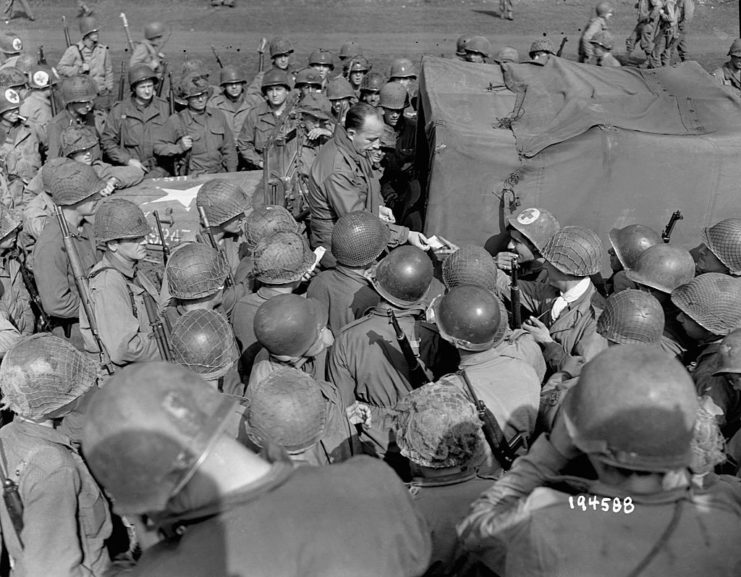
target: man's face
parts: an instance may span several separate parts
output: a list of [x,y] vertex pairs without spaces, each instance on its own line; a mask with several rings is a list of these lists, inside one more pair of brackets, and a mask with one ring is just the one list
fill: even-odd
[[730,58],[731,63],[733,67],[737,70],[741,70],[741,55],[737,56],[733,55]]
[[19,119],[19,108],[13,108],[2,113],[1,117],[4,122],[10,125],[13,125],[17,123]]
[[70,157],[71,159],[85,164],[91,167],[93,159],[93,148],[89,148],[84,150],[73,153]]
[[323,80],[326,79],[331,69],[331,66],[324,64],[313,64],[311,67],[315,69],[320,75]]
[[204,93],[198,95],[192,96],[187,99],[188,103],[188,107],[192,110],[197,112],[201,112],[205,110],[208,98],[208,93],[204,92]]
[[115,252],[127,260],[136,261],[141,260],[147,256],[146,249],[147,242],[145,236],[141,236],[133,239],[122,239],[111,243],[111,245],[115,246]]
[[99,35],[97,31],[90,33],[84,37],[83,41],[84,45],[90,48],[94,48],[98,44],[99,40]]
[[696,273],[701,274],[713,272],[724,274],[728,274],[729,270],[717,257],[709,248],[706,244],[700,244],[696,265]]
[[333,111],[338,117],[342,114],[349,108],[350,104],[350,98],[342,98],[344,99],[331,100],[331,107]]
[[362,101],[374,107],[378,107],[380,100],[380,92],[366,92],[361,93],[361,101]]
[[236,235],[240,235],[243,231],[243,225],[246,219],[245,213],[241,213],[236,216],[228,220],[220,225],[221,229],[226,233]]
[[266,99],[271,106],[275,108],[280,107],[285,101],[287,97],[288,93],[288,89],[284,86],[271,86],[266,89]]
[[383,112],[384,122],[391,127],[395,127],[398,123],[403,113],[403,109],[398,109],[382,108]]
[[228,83],[224,85],[224,91],[227,96],[233,99],[237,99],[242,93],[244,88],[244,84],[240,82],[236,82],[234,83]]
[[283,70],[287,70],[289,63],[289,54],[278,54],[273,57],[272,61],[274,67]]
[[531,242],[519,231],[514,229],[510,231],[510,241],[507,248],[518,255],[518,263],[521,264],[534,261],[537,257],[534,253],[535,249]]
[[392,81],[397,82],[403,86],[408,89],[413,83],[415,79],[414,77],[409,77],[405,78],[397,78],[392,80]]
[[93,102],[74,102],[67,105],[68,108],[73,115],[79,117],[84,117],[88,115],[93,108]]
[[353,71],[349,76],[349,80],[352,85],[356,87],[360,85],[365,75],[366,71]]
[[146,102],[152,99],[154,92],[154,82],[151,80],[143,80],[135,85],[134,91],[136,98],[142,101]]
[[484,63],[484,58],[483,54],[477,52],[473,52],[467,51],[465,58],[467,62],[476,63]]
[[383,133],[384,122],[375,114],[365,118],[365,121],[360,130],[350,129],[347,131],[349,136],[353,143],[354,148],[357,152],[362,153],[372,150],[376,150],[380,149],[380,139]]
[[319,85],[307,84],[303,84],[299,89],[303,97],[308,94],[313,93],[317,93],[321,92],[321,86]]

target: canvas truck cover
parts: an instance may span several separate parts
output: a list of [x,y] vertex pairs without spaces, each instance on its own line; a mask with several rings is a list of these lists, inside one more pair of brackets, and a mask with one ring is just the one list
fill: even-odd
[[420,129],[425,136],[420,149],[427,152],[428,202],[424,232],[440,234],[459,244],[480,244],[503,231],[508,214],[529,206],[550,209],[563,225],[579,224],[594,229],[606,243],[609,229],[639,222],[660,232],[676,209],[685,217],[676,227],[671,243],[688,248],[699,244],[701,228],[741,212],[741,100],[725,91],[695,62],[654,70],[597,67],[552,57],[545,66],[532,63],[497,65],[474,64],[429,56],[423,60],[420,82]]

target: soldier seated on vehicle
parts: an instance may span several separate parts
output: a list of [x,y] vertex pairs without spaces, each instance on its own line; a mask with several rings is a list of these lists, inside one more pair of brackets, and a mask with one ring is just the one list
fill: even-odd
[[634,268],[638,258],[643,251],[662,242],[659,233],[648,227],[638,224],[626,226],[620,229],[616,228],[611,229],[609,233],[609,239],[611,247],[608,251],[613,275],[606,282],[607,294],[616,293],[629,288],[637,288],[637,285],[628,279],[625,271]]
[[380,102],[380,91],[386,81],[383,75],[377,72],[370,72],[364,77],[359,90],[359,101],[370,105],[374,107],[378,106]]
[[721,221],[712,226],[703,229],[702,238],[703,242],[696,248],[691,251],[696,260],[696,275],[713,272],[735,276],[741,276],[741,218],[729,218]]
[[345,75],[350,83],[356,97],[358,96],[362,82],[365,77],[371,70],[372,66],[365,57],[359,55],[352,58],[348,66]]
[[294,87],[299,92],[301,101],[310,93],[319,93],[323,92],[323,83],[320,73],[313,68],[308,67],[297,72]]
[[464,44],[465,61],[473,63],[486,63],[491,53],[491,44],[488,39],[482,36],[473,36]]
[[529,50],[529,57],[531,61],[545,65],[549,60],[551,56],[556,56],[555,50],[549,39],[539,39],[532,43]]
[[341,125],[344,124],[345,118],[348,110],[356,101],[355,93],[351,85],[348,80],[342,77],[335,77],[327,83],[326,94],[332,106],[332,114],[334,122]]
[[[468,517],[457,526],[463,550],[496,574],[625,575],[649,567],[650,574],[689,577],[704,573],[729,577],[736,574],[741,554],[736,544],[741,537],[741,515],[735,505],[740,495],[738,480],[728,477],[699,491],[691,487],[689,467],[693,462],[691,449],[698,405],[691,378],[681,364],[657,349],[643,345],[622,345],[604,351],[584,367],[578,383],[569,393],[552,435],[539,437],[529,454],[518,459],[509,471],[474,503]],[[585,454],[598,479],[585,473],[558,478],[566,465]],[[701,523],[709,538],[697,541],[696,524]]]
[[720,85],[726,87],[737,95],[741,95],[741,37],[734,40],[730,47],[728,52],[729,60],[712,72],[712,76],[720,83]]
[[611,34],[606,31],[601,31],[593,36],[590,42],[593,47],[594,56],[596,60],[596,65],[603,67],[622,67],[621,63],[611,54],[614,47],[614,40]]

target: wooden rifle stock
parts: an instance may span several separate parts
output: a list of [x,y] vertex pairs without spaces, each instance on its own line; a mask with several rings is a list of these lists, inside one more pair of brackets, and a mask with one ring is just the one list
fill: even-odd
[[220,258],[224,261],[227,271],[226,286],[234,286],[235,282],[227,259],[222,247],[217,243],[203,207],[199,205],[198,210],[204,230],[212,247],[218,252]]
[[211,50],[215,58],[220,69],[224,67],[223,63],[218,53],[213,45],[211,45]]
[[561,40],[559,47],[556,53],[556,57],[561,57],[565,46],[568,41],[568,37],[564,36]]
[[675,210],[672,214],[666,226],[662,232],[662,239],[664,243],[669,243],[675,226],[678,221],[684,218],[680,210]]
[[71,41],[68,24],[67,21],[66,16],[62,16],[63,27],[66,46],[68,49],[71,45]]
[[145,307],[152,331],[162,360],[171,361],[172,357],[170,346],[169,334],[161,317],[158,313],[153,297],[145,290],[143,297]]
[[432,377],[422,364],[420,358],[413,350],[408,338],[401,328],[399,324],[393,309],[389,308],[387,311],[387,315],[395,333],[396,338],[410,371],[410,384],[414,390],[432,381]]
[[166,265],[170,255],[170,247],[166,244],[163,232],[162,224],[162,220],[157,209],[153,213],[155,220],[158,233],[162,247],[163,257],[163,264]]

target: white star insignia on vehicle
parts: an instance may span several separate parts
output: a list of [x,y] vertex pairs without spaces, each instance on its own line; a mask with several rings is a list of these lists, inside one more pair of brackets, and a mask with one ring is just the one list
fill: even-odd
[[181,203],[187,211],[189,209],[191,204],[202,184],[197,184],[199,185],[186,189],[172,189],[161,187],[157,187],[167,195],[151,201],[149,203],[155,203],[171,201],[176,201]]

